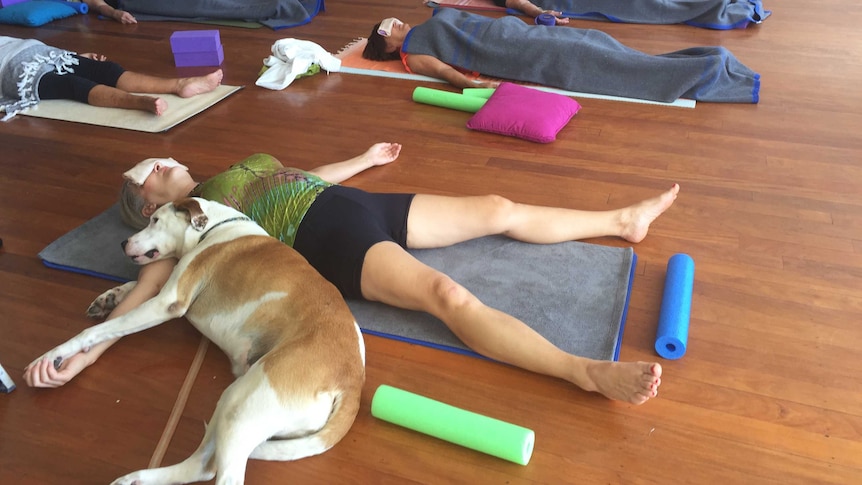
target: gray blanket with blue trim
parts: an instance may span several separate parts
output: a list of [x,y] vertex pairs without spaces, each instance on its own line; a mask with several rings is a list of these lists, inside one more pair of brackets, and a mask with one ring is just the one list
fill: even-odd
[[659,55],[649,55],[627,47],[601,31],[571,28],[551,28],[527,24],[517,17],[490,18],[455,9],[438,9],[432,18],[412,28],[401,49],[408,54],[430,55],[450,65],[498,78],[534,83],[568,90],[665,102],[686,98],[709,102],[757,103],[759,99],[760,76],[737,60],[728,50],[722,47],[697,47]]
[[672,24],[683,23],[698,27],[722,30],[744,28],[753,23],[760,23],[772,13],[764,9],[761,0],[532,0],[533,3],[543,9],[562,12],[565,17],[628,23],[659,24]]
[[119,7],[133,14],[140,20],[242,20],[258,22],[275,30],[306,24],[323,9],[323,0],[157,0],[120,0]]

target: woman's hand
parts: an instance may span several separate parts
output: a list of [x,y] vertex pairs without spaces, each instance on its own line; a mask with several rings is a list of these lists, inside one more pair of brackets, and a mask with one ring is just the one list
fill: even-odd
[[384,142],[373,145],[368,149],[364,155],[372,167],[373,166],[378,166],[390,163],[396,160],[399,156],[402,145],[398,143],[388,143]]
[[97,61],[106,61],[107,57],[103,55],[95,53],[82,53],[84,54],[79,54],[79,58],[80,57],[91,59]]
[[136,24],[137,22],[136,18],[132,14],[128,12],[123,10],[115,9],[112,15],[113,19],[123,24]]
[[562,16],[562,12],[550,10],[546,10],[542,12],[548,14],[555,16],[557,26],[558,25],[564,25],[569,23],[570,19]]
[[474,87],[481,88],[491,88],[495,89],[500,86],[500,81],[490,80],[486,81],[478,81],[476,82]]
[[58,370],[55,368],[54,363],[46,359],[35,362],[31,364],[26,368],[23,377],[26,382],[30,387],[45,388],[57,388],[67,383],[95,361],[94,356],[90,355],[88,351],[84,351],[63,360]]

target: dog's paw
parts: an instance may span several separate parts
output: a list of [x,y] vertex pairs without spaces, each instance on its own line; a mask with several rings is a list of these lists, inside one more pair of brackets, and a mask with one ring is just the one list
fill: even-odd
[[169,483],[189,483],[198,480],[184,480],[183,477],[177,477],[165,472],[175,467],[167,467],[169,468],[148,469],[140,470],[126,475],[116,479],[111,485],[155,485]]
[[89,306],[86,313],[88,317],[100,320],[106,318],[135,286],[137,281],[131,281],[113,288],[99,295]]
[[143,485],[143,482],[133,476],[137,475],[133,473],[117,479],[113,481],[111,485]]

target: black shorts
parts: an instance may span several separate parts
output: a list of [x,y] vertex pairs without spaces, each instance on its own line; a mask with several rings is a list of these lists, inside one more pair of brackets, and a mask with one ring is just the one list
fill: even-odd
[[320,194],[304,217],[297,231],[294,247],[315,269],[336,286],[345,298],[362,299],[361,276],[365,255],[372,246],[382,241],[392,241],[406,248],[408,213],[414,194],[391,194],[369,193],[358,189],[336,185],[327,188]]

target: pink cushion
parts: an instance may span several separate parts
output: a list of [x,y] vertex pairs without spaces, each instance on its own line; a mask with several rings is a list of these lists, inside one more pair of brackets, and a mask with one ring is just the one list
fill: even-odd
[[548,143],[555,140],[558,133],[580,109],[580,105],[572,98],[559,94],[547,92],[503,81],[498,87],[485,104],[466,124],[469,129],[517,137],[540,143]]

